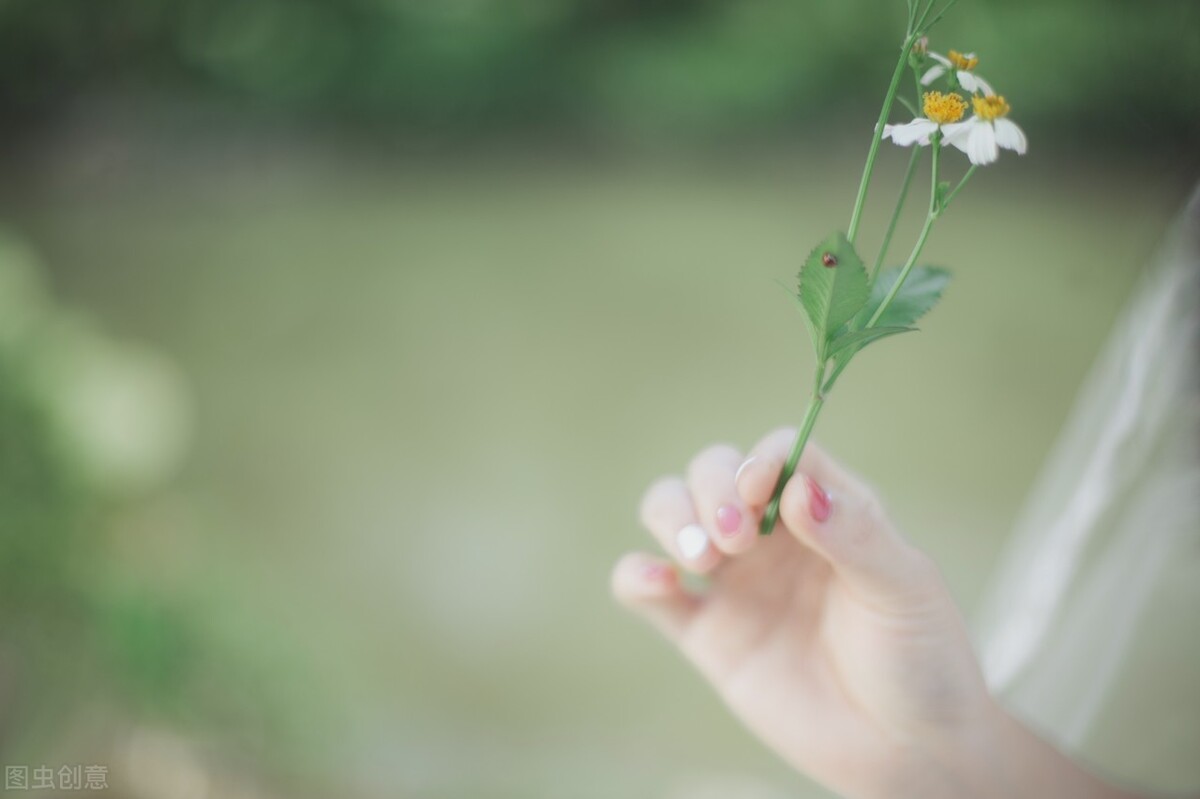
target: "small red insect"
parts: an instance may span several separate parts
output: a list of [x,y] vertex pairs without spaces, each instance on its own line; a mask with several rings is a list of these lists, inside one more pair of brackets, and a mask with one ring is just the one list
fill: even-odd
[[838,260],[836,256],[829,252],[822,253],[821,260],[823,265],[830,268],[834,267],[838,264]]

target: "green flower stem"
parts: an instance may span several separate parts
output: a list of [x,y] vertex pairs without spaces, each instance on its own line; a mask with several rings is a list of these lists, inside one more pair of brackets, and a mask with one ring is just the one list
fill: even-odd
[[[903,181],[900,193],[882,243],[881,248],[870,276],[870,282],[873,283],[886,257],[887,252],[896,227],[906,201],[909,188],[922,152],[921,147],[914,147]],[[915,90],[916,106],[909,106],[915,116],[920,116],[919,108],[922,102],[923,87],[920,82],[920,73],[915,64],[912,69]],[[909,102],[902,96],[898,95],[897,99],[907,106]]]
[[924,11],[920,13],[916,25],[916,29],[924,29],[925,24],[935,4],[936,0],[930,0],[930,2],[925,6]]
[[799,432],[777,481],[770,500],[765,510],[759,529],[760,535],[770,535],[778,520],[781,497],[784,488],[793,475],[825,400],[825,396],[821,389],[825,370],[824,363],[818,365],[814,379],[814,389]]
[[941,19],[955,4],[959,0],[949,0],[944,7],[939,11],[937,15],[927,21],[929,12],[932,10],[934,4],[932,1],[917,26],[927,32],[938,23]]
[[[814,378],[814,389],[799,432],[774,488],[771,498],[764,512],[759,531],[761,535],[770,535],[778,520],[780,499],[784,488],[793,475],[828,393],[845,367],[847,362],[843,362],[826,381],[826,363],[822,358],[817,366]],[[865,327],[873,327],[897,293],[919,256],[940,210],[937,192],[941,134],[939,130],[932,136],[932,182],[929,212],[916,244],[895,283]]]
[[892,301],[910,272],[921,252],[934,222],[937,217],[937,213],[930,213],[927,217],[915,246],[909,258],[904,265],[896,281],[867,324],[865,328],[873,327]]
[[900,216],[922,151],[921,147],[914,147],[905,175],[897,202],[888,226],[886,230],[880,250],[875,262],[870,278],[872,284],[883,263]]
[[906,38],[878,119],[867,158],[847,233],[847,239],[852,245],[855,241],[869,185],[882,139],[883,129],[889,117],[910,52],[918,37],[914,31]]
[[942,206],[942,212],[947,208],[952,200],[965,185],[975,172],[978,166],[973,163],[956,187],[943,199]]
[[[920,147],[913,147],[913,151],[905,174],[900,193],[870,277],[872,284],[885,259],[893,235],[907,197],[911,182],[922,151]],[[915,117],[920,115],[919,108],[922,102],[923,90],[918,69],[914,66],[912,70],[915,89],[916,105],[911,107]],[[906,99],[899,95],[898,99],[907,105]]]
[[822,389],[822,393],[827,395],[832,389],[838,378],[848,365],[850,361],[848,360],[843,360],[826,381]]
[[[886,123],[897,95],[900,80],[912,49],[919,37],[937,22],[957,0],[949,0],[936,16],[925,24],[937,0],[930,0],[914,26],[920,0],[911,0],[909,4],[909,29],[877,122],[861,180],[846,237],[852,246],[855,242],[868,190]],[[759,527],[760,535],[770,535],[777,523],[781,498],[784,488],[793,475],[829,392],[850,360],[842,358],[833,373],[826,379],[828,360],[818,354],[813,391],[800,429],[777,481]],[[940,197],[938,184],[941,143],[941,129],[932,135],[932,178],[929,211],[916,243],[897,279],[864,328],[874,327],[893,300],[921,254],[935,221],[975,171],[972,166],[956,188],[945,197]],[[872,282],[884,259],[904,203],[919,156],[919,148],[914,148],[902,189],[882,244],[880,253],[870,276]],[[919,104],[921,99],[920,77],[914,69]]]
[[931,229],[941,210],[938,198],[938,184],[941,131],[934,132],[931,143],[932,157],[932,180],[929,212],[915,245],[892,288],[877,308],[865,327],[873,327],[895,297],[920,255],[926,242]]
[[[940,133],[935,136],[933,144],[933,186],[930,204],[930,210],[919,236],[917,243],[901,271],[895,284],[864,328],[872,328],[891,302],[918,259],[927,239],[934,222],[948,206],[950,201],[966,183],[975,171],[975,166],[971,167],[955,189],[938,205],[936,192],[940,146]],[[846,359],[830,374],[820,392],[827,395],[831,391],[837,380],[850,361]]]

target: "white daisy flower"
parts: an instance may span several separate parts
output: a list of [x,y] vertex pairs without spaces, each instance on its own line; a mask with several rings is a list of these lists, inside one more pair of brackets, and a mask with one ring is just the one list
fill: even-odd
[[1000,148],[1007,149],[1023,155],[1027,150],[1027,140],[1023,131],[1014,123],[1006,117],[1011,108],[1002,96],[994,95],[983,97],[977,96],[972,98],[975,115],[968,120],[960,123],[947,125],[943,128],[943,141],[966,153],[972,164],[981,166],[998,160]]
[[924,93],[923,110],[926,116],[917,118],[903,125],[885,125],[882,138],[891,138],[894,143],[900,146],[910,146],[916,144],[923,146],[928,145],[934,132],[941,128],[947,131],[964,116],[967,106],[960,94],[933,92]]
[[987,96],[994,95],[994,91],[989,83],[973,72],[979,61],[978,57],[973,53],[962,54],[951,49],[946,57],[933,51],[928,51],[928,56],[939,63],[932,67],[921,78],[921,84],[927,86],[949,71],[954,70],[959,84],[964,90],[973,93],[981,93]]

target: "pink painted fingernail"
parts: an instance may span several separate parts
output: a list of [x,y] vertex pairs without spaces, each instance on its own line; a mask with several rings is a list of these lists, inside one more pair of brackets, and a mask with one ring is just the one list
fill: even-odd
[[740,530],[742,521],[742,516],[738,508],[732,505],[721,505],[716,512],[716,518],[719,529],[724,535],[729,536],[735,534]]
[[829,519],[832,511],[831,498],[825,490],[810,477],[805,476],[806,485],[808,489],[809,511],[813,519],[818,522],[824,522]]
[[667,565],[658,563],[651,563],[643,567],[643,577],[647,580],[656,582],[666,579],[671,573],[671,569]]

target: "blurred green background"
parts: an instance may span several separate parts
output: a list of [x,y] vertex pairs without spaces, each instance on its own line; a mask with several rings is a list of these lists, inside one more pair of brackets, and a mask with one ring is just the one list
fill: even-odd
[[[0,763],[107,765],[110,795],[137,797],[789,797],[825,795],[760,750],[680,660],[608,600],[607,570],[622,550],[648,545],[634,518],[641,488],[715,439],[747,446],[768,429],[800,419],[811,359],[803,323],[784,290],[813,242],[846,223],[871,128],[903,30],[904,3],[662,0],[417,1],[335,0],[0,1],[0,577]],[[1200,14],[1194,2],[963,2],[934,34],[933,49],[974,50],[1031,138],[1031,152],[982,171],[935,232],[926,256],[956,273],[946,300],[916,336],[878,345],[843,378],[817,437],[878,487],[911,536],[935,554],[968,611],[979,596],[1011,520],[1110,325],[1196,175],[1200,106]],[[869,252],[879,239],[907,154],[885,149],[863,239]],[[919,220],[917,206],[904,219],[896,250],[907,247]]]

